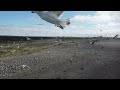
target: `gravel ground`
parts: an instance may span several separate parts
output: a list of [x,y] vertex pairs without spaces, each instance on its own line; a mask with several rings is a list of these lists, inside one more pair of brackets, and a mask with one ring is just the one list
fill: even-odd
[[20,56],[15,58],[0,59],[0,79],[120,79],[120,40],[116,40],[112,39],[114,40],[105,40],[98,42],[97,42],[93,45],[89,43],[81,43],[77,44],[71,43],[73,44],[63,43],[59,44],[54,46],[52,46],[47,49],[46,49],[39,53],[35,53],[28,55]]

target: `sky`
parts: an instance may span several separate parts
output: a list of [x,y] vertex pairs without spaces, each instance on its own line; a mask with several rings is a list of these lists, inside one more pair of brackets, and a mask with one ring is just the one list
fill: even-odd
[[[0,35],[4,35],[21,36],[64,36],[81,37],[90,37],[99,36],[112,37],[116,35],[116,34],[120,35],[120,11],[66,11],[62,14],[60,18],[63,19],[70,19],[71,23],[69,26],[65,27],[65,29],[63,30],[57,27],[55,27],[55,25],[49,23],[43,20],[36,14],[31,13],[31,11],[0,11]],[[40,25],[41,24],[43,25]]]

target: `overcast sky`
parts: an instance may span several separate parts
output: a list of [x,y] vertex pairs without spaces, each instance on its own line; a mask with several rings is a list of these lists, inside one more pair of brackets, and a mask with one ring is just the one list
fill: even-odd
[[[89,36],[112,36],[112,37],[116,35],[116,34],[120,35],[120,11],[65,11],[64,14],[59,18],[66,19],[70,19],[71,21],[71,25],[66,27],[64,30],[61,29],[43,20],[36,14],[31,13],[31,11],[0,11],[0,35],[8,35],[23,36],[27,35],[28,36],[74,36],[78,37]],[[41,24],[43,25],[38,25]]]

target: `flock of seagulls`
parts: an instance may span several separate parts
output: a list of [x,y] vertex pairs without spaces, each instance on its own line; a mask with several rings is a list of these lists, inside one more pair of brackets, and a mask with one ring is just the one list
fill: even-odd
[[50,23],[55,25],[55,26],[60,28],[63,29],[68,25],[70,25],[70,20],[69,19],[65,19],[63,20],[59,18],[63,13],[65,11],[32,11],[32,13],[35,13],[39,15],[41,19],[42,19]]

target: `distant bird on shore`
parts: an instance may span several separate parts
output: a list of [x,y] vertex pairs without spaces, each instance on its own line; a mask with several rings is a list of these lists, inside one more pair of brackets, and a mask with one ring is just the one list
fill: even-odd
[[30,41],[31,39],[32,38],[26,37],[27,41]]
[[63,29],[68,25],[70,25],[70,20],[69,19],[65,19],[63,20],[59,18],[60,16],[64,11],[32,11],[32,13],[34,13],[38,14],[41,18],[42,19],[50,23],[51,23],[60,28]]
[[90,44],[94,45],[97,41],[98,40],[95,40]]

